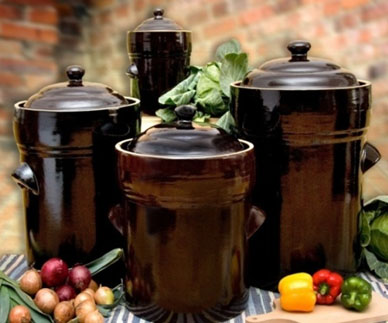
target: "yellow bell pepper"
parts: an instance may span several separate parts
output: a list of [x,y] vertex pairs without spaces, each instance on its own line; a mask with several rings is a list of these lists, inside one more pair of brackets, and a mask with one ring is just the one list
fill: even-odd
[[280,293],[280,304],[282,309],[288,311],[310,312],[313,311],[316,301],[316,295],[313,289],[313,281],[312,276],[306,273],[297,273],[286,276],[280,280],[278,285],[278,289]]

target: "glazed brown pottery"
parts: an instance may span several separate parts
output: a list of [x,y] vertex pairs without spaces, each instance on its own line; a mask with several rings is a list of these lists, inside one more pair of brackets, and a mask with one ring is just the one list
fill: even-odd
[[245,272],[247,237],[258,228],[263,216],[254,209],[251,213],[250,193],[254,183],[255,167],[253,145],[244,141],[238,141],[220,129],[190,122],[196,109],[184,106],[176,109],[179,121],[171,124],[162,124],[150,128],[138,138],[117,143],[120,184],[124,197],[121,225],[126,242],[125,246],[127,271],[126,280],[127,299],[134,314],[151,321],[178,321],[183,318],[197,320],[202,322],[226,320],[237,315],[244,310],[248,297]]
[[121,238],[108,219],[108,214],[112,206],[119,202],[119,191],[116,179],[116,161],[114,146],[119,140],[132,137],[139,132],[140,124],[139,99],[125,98],[105,85],[81,81],[85,70],[78,66],[72,66],[67,69],[69,81],[48,86],[28,100],[16,103],[13,123],[15,139],[20,153],[21,164],[12,175],[14,179],[23,189],[23,197],[26,222],[28,261],[38,268],[50,257],[61,257],[70,266],[78,262],[84,263],[93,259],[113,248],[121,245]]
[[266,213],[267,219],[259,233],[250,239],[249,275],[251,283],[258,287],[273,288],[282,275],[302,271],[311,272],[324,267],[343,272],[352,272],[356,270],[356,243],[358,216],[362,203],[362,174],[379,160],[380,156],[374,147],[366,142],[365,136],[369,125],[371,102],[371,86],[369,82],[357,80],[354,75],[331,62],[306,56],[311,44],[303,41],[297,41],[289,44],[291,58],[274,60],[249,73],[243,81],[232,84],[232,105],[231,110],[242,138],[249,140],[255,144],[257,174],[253,200]]
[[170,20],[163,16],[163,9],[155,9],[153,18],[148,19],[132,31],[128,31],[128,37],[127,42],[129,59],[131,64],[128,70],[128,75],[131,81],[130,86],[130,96],[141,98],[141,111],[147,114],[154,115],[156,110],[161,107],[158,102],[158,98],[188,76],[190,62],[191,46],[191,31],[185,30]]

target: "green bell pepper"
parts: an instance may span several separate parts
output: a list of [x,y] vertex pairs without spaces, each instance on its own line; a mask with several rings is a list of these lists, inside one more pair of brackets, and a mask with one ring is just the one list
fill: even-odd
[[372,289],[371,284],[367,281],[360,277],[355,276],[351,276],[344,281],[342,288],[341,302],[344,307],[349,309],[353,309],[357,311],[362,311],[368,306],[371,301],[372,297]]

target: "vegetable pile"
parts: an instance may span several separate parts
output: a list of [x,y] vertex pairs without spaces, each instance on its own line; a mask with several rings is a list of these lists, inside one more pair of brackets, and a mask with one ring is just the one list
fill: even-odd
[[388,281],[388,196],[379,196],[365,204],[359,215],[359,241],[361,249],[359,263],[362,264],[366,264],[371,271],[372,271],[386,282]]
[[238,40],[231,40],[217,47],[215,58],[217,60],[207,63],[204,67],[190,66],[190,75],[169,91],[163,94],[159,99],[159,103],[167,107],[156,111],[156,115],[166,122],[171,122],[177,119],[173,110],[178,105],[192,104],[196,105],[198,110],[194,118],[194,122],[205,122],[211,117],[219,117],[223,115],[223,120],[231,117],[226,114],[229,110],[230,96],[230,83],[237,81],[242,79],[248,71],[248,57],[246,53],[242,52]]
[[332,272],[326,269],[322,269],[313,274],[312,276],[306,273],[298,273],[289,275],[282,278],[277,286],[280,293],[280,304],[282,309],[286,311],[307,312],[312,312],[316,304],[323,305],[333,305],[338,297],[341,293],[341,303],[344,308],[361,312],[365,310],[371,301],[372,297],[372,289],[371,284],[362,278],[357,276],[350,276],[344,280],[342,276],[336,272]]
[[77,323],[84,323],[104,322],[104,316],[108,316],[111,310],[122,300],[123,292],[122,284],[113,289],[105,286],[99,286],[91,277],[119,260],[123,254],[122,249],[114,249],[105,255],[86,265],[77,265],[70,269],[64,261],[58,258],[50,258],[42,267],[40,272],[34,269],[27,270],[18,282],[11,279],[0,271],[0,323],[12,322],[10,323],[50,322],[64,323],[68,322]]

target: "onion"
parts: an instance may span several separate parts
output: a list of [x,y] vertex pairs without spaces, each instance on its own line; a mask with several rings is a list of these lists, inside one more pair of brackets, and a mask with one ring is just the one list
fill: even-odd
[[114,300],[114,295],[112,291],[109,287],[102,286],[98,288],[98,289],[95,293],[94,298],[97,304],[102,305],[108,305],[113,304]]
[[88,288],[93,289],[91,290],[96,291],[98,288],[98,284],[92,279],[89,284]]
[[76,296],[76,292],[74,288],[72,286],[68,285],[63,285],[61,286],[56,288],[55,291],[56,292],[58,296],[60,301],[68,301],[75,298]]
[[22,305],[18,305],[14,307],[13,307],[10,312],[8,317],[9,321],[9,323],[30,323],[31,321],[31,316],[30,312],[28,308]]
[[41,277],[44,284],[49,287],[54,287],[58,286],[63,285],[66,280],[68,276],[68,267],[66,263],[62,260],[58,258],[51,258],[42,265],[41,272]]
[[32,270],[27,270],[23,275],[19,282],[19,285],[22,290],[26,293],[32,296],[36,294],[38,290],[42,288],[42,280],[40,275],[36,270],[30,269]]
[[74,317],[75,313],[74,307],[72,303],[68,301],[65,301],[58,303],[54,310],[54,318],[56,323],[65,323],[72,319]]
[[81,303],[86,300],[90,300],[94,301],[94,297],[92,297],[89,293],[83,292],[81,292],[81,293],[77,295],[74,301],[74,306],[76,307]]
[[95,310],[95,311],[88,313],[85,318],[84,323],[104,323],[104,318],[98,310]]
[[88,293],[93,299],[94,297],[95,292],[94,290],[90,288],[85,288],[87,289],[83,290],[84,293]]
[[91,274],[89,270],[89,269],[82,265],[78,265],[73,268],[72,269],[69,274],[69,283],[76,289],[82,291],[87,288],[91,280]]
[[75,312],[76,310],[76,315],[81,323],[84,323],[84,321],[87,315],[97,309],[96,306],[95,302],[92,300],[85,300],[77,306],[76,307]]
[[42,288],[44,289],[39,290],[35,296],[34,301],[38,308],[45,313],[50,314],[54,311],[54,309],[59,302],[59,299],[57,294],[52,290],[47,288]]

